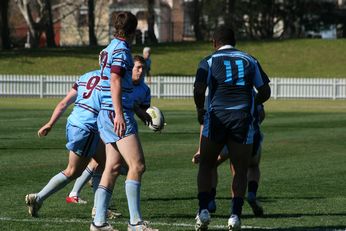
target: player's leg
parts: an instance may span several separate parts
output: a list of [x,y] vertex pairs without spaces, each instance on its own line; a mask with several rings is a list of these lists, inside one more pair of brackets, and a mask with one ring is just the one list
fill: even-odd
[[108,226],[107,219],[107,211],[108,207],[112,194],[116,178],[119,174],[119,171],[121,163],[121,156],[116,144],[114,143],[107,143],[106,146],[106,162],[105,166],[100,183],[97,188],[95,195],[96,212],[95,215],[92,226],[94,226],[100,229],[104,226]]
[[256,149],[254,145],[254,152],[250,162],[247,175],[248,179],[248,191],[247,200],[253,211],[255,216],[263,216],[264,212],[262,207],[258,200],[257,199],[257,192],[259,184],[260,176],[260,170],[259,166],[261,157],[261,145],[259,145]]
[[[213,169],[215,174],[216,165],[217,157],[221,150],[224,145],[212,141],[208,138],[203,135],[201,139],[200,156],[200,160],[198,173],[197,177],[198,191],[199,209],[198,213],[196,217],[196,221],[195,230],[206,230],[208,225],[210,221],[210,217],[208,207],[209,203],[213,200],[211,192],[213,185]],[[215,184],[215,177],[214,182]]]
[[79,196],[81,190],[84,186],[91,178],[94,174],[94,173],[100,162],[100,167],[98,168],[103,170],[105,161],[105,149],[104,144],[101,139],[100,139],[96,150],[92,160],[91,160],[86,168],[81,175],[75,182],[73,188],[66,199],[67,204],[68,203],[75,203],[86,204],[86,201],[82,200]]
[[32,216],[37,216],[37,213],[41,206],[44,200],[56,192],[63,188],[72,180],[76,179],[80,175],[87,165],[91,157],[83,157],[79,156],[72,151],[70,151],[69,158],[69,162],[67,168],[63,171],[59,173],[52,177],[48,183],[41,191],[36,194],[28,194],[25,199],[27,206],[28,204],[29,212]]
[[59,173],[52,178],[48,183],[39,193],[35,194],[28,194],[25,199],[29,209],[29,213],[33,216],[37,216],[37,212],[44,200],[54,193],[67,185],[70,181],[75,179],[81,175],[90,160],[90,156],[94,153],[98,143],[99,139],[98,134],[85,130],[67,123],[66,130],[67,138],[67,142],[66,146],[69,151],[70,149],[69,157],[69,161],[67,166],[65,170]]
[[242,211],[247,184],[247,171],[249,163],[251,156],[252,144],[243,144],[236,142],[231,139],[228,139],[227,144],[229,149],[231,166],[233,171],[232,192],[232,201],[231,216],[228,221],[229,230],[240,230],[240,218]]
[[209,202],[208,207],[209,212],[214,213],[216,212],[216,200],[215,202],[217,189],[218,179],[218,173],[217,169],[219,165],[220,165],[229,158],[229,154],[227,146],[225,145],[221,151],[217,159],[216,165],[217,166],[213,168],[212,173],[212,181],[211,196],[212,200]]
[[231,141],[227,145],[232,146],[232,150],[230,152],[230,165],[232,172],[233,176],[232,187],[232,198],[231,215],[228,221],[228,226],[229,230],[235,231],[240,230],[241,225],[240,218],[242,212],[242,208],[244,203],[244,199],[247,183],[247,168],[251,154],[250,150],[252,145],[247,145],[241,144]]
[[128,230],[156,230],[146,226],[148,225],[143,221],[140,208],[140,199],[141,179],[143,174],[145,170],[145,161],[143,152],[142,147],[137,134],[132,134],[116,142],[118,147],[125,161],[128,166],[128,170],[127,177],[125,183],[125,188],[130,216],[130,220],[128,226]]
[[95,193],[99,184],[101,180],[102,173],[103,173],[106,161],[106,154],[105,145],[101,139],[100,142],[98,146],[98,148],[92,160],[89,164],[90,165],[93,167],[92,186],[94,193]]

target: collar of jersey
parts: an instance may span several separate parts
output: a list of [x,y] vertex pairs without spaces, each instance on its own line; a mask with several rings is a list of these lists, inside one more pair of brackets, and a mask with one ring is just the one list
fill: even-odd
[[224,45],[222,46],[217,50],[219,50],[230,49],[234,47],[230,45]]
[[122,41],[125,43],[127,48],[129,48],[129,46],[126,40],[126,39],[119,37],[115,37],[115,39]]

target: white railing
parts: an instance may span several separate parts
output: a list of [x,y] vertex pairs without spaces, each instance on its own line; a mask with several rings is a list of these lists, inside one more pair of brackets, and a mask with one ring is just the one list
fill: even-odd
[[[271,78],[272,98],[277,99],[346,99],[346,79],[340,78]],[[78,78],[78,76],[71,76],[21,75],[0,75],[0,97],[38,97],[42,98],[51,97],[63,97],[71,88],[73,84]],[[194,77],[190,76],[156,76],[151,78],[149,85],[151,89],[152,96],[159,98],[187,98],[193,96],[193,89]]]

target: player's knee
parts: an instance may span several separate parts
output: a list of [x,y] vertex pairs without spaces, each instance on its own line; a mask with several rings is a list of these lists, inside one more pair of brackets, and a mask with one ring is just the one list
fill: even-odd
[[112,176],[115,177],[119,175],[120,175],[120,171],[121,165],[119,164],[117,164],[113,166],[110,170],[111,171],[109,171]]
[[145,164],[143,163],[138,163],[134,164],[134,165],[130,167],[129,171],[131,171],[139,175],[141,175],[145,172],[146,168]]
[[71,166],[67,167],[64,171],[64,175],[70,179],[71,180],[78,178],[81,174],[83,172],[79,171],[78,170],[78,169],[74,167],[69,167]]

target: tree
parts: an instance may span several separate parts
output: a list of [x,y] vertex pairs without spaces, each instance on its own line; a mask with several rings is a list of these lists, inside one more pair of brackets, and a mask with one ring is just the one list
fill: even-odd
[[89,38],[89,46],[97,46],[97,39],[95,33],[95,23],[94,6],[94,0],[88,0],[88,20]]
[[196,40],[199,41],[203,40],[204,38],[201,28],[201,14],[203,7],[203,0],[193,0],[193,6],[194,10],[193,17],[193,21],[195,36]]
[[236,0],[227,0],[226,12],[225,23],[226,25],[231,26],[235,31],[236,19],[236,13],[235,6]]
[[8,6],[9,0],[1,0],[0,3],[0,15],[1,13],[0,22],[1,34],[2,46],[4,49],[8,49],[11,47],[11,43],[9,35],[8,18]]
[[33,47],[37,47],[39,42],[39,38],[42,32],[46,32],[47,38],[47,45],[51,47],[55,47],[53,23],[50,0],[36,0],[35,2],[28,0],[16,0],[17,5],[27,24],[30,34],[30,42]]
[[149,0],[147,1],[148,7],[148,13],[147,17],[148,29],[148,42],[151,43],[157,43],[158,41],[155,34],[154,30],[155,20],[155,12],[154,10],[155,0]]
[[53,21],[52,13],[52,9],[51,5],[50,0],[45,0],[45,5],[46,17],[45,21],[46,21],[45,25],[47,38],[47,46],[50,47],[56,47],[55,38],[54,28]]
[[30,34],[30,42],[32,46],[37,47],[38,45],[38,32],[33,18],[31,14],[31,7],[29,6],[29,2],[31,1],[25,0],[16,0],[17,6],[18,4],[19,9],[23,16],[27,24]]

